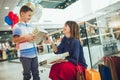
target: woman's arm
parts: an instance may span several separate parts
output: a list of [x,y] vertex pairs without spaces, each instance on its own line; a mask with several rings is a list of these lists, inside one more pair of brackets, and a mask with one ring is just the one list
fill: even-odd
[[53,51],[56,53],[58,52],[58,50],[55,44],[53,42],[51,43]]
[[58,46],[56,46],[52,40],[52,38],[51,40],[49,36],[47,42],[45,39],[44,43],[48,43],[51,44],[53,50],[55,54],[65,53],[64,52],[64,37]]
[[80,50],[79,49],[80,45],[79,47],[80,44],[78,40],[75,40],[71,45],[72,53],[69,53],[71,54],[67,57],[65,58],[67,59],[71,62],[77,65],[78,63]]

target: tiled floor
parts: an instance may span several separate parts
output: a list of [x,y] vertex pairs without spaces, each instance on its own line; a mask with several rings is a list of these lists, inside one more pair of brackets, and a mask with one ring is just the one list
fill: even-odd
[[[20,59],[14,59],[16,60],[12,60],[12,62],[5,61],[1,62],[0,63],[0,80],[22,80],[23,76],[22,75],[22,66],[19,60]],[[44,68],[39,66],[39,68],[40,76],[41,80],[50,80],[48,77],[50,69],[51,68],[46,67],[48,68]],[[52,52],[51,54],[47,54],[41,55],[38,56],[38,61],[40,62],[46,59],[47,58],[51,58],[49,57],[54,56],[54,55]]]
[[[22,65],[19,63],[13,63],[6,61],[2,62],[0,62],[0,80],[22,80]],[[50,80],[48,77],[49,72],[49,68],[47,68],[39,67],[40,74],[41,80]],[[32,79],[31,78],[31,80],[32,80]]]
[[[22,75],[22,66],[20,62],[19,63],[19,59],[17,59],[11,62],[6,61],[0,62],[0,80],[22,80],[23,76]],[[41,80],[50,80],[48,77],[50,68],[44,68],[39,66],[39,68],[40,76]],[[55,55],[52,54],[44,54],[46,55],[42,55],[38,56],[38,60],[39,62],[47,58],[51,58],[50,57]],[[115,54],[118,56],[120,56],[120,54]]]

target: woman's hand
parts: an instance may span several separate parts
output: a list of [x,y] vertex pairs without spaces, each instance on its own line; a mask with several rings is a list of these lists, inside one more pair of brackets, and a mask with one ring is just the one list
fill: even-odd
[[64,62],[68,62],[68,60],[64,59],[60,59],[52,62],[50,63],[53,64]]
[[48,44],[54,43],[53,42],[53,41],[51,37],[47,35],[45,36],[45,40],[43,40],[43,43]]
[[56,46],[53,42],[52,37],[49,37],[47,34],[46,37],[47,39],[42,41],[44,42],[42,43],[47,44],[51,44],[52,48],[54,52],[57,52],[58,50]]

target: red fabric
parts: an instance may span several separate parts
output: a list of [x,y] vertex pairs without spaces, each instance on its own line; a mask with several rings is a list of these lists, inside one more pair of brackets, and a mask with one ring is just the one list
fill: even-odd
[[[72,64],[74,63],[68,62],[61,62],[63,63],[59,63],[52,65],[49,76],[52,80],[76,80],[76,76],[77,72],[76,65]],[[85,70],[85,69],[82,65],[78,64],[81,66],[83,73]]]

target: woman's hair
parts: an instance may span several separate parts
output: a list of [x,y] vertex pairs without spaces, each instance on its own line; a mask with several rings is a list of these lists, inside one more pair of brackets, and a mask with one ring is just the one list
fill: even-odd
[[21,13],[22,12],[26,12],[30,11],[33,12],[33,10],[29,7],[25,5],[23,6],[22,6],[20,10],[20,15]]
[[70,32],[71,38],[75,38],[79,40],[80,40],[80,35],[79,28],[78,24],[74,21],[68,21],[64,24],[67,25],[68,25],[70,29]]

